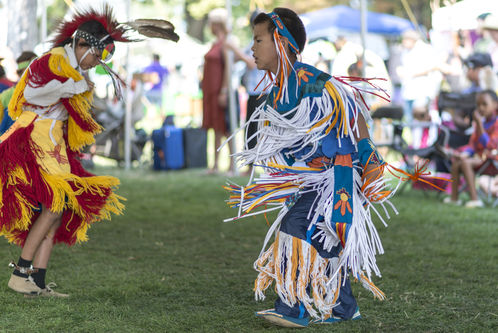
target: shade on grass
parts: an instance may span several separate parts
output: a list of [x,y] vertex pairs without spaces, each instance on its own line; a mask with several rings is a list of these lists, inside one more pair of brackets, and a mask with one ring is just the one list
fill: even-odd
[[[154,173],[147,170],[124,171],[99,169],[97,173],[113,174],[121,179],[122,185],[118,193],[128,198],[125,214],[107,222],[95,224],[89,231],[90,242],[70,248],[61,245],[55,248],[48,272],[48,281],[56,281],[61,291],[71,293],[70,299],[26,299],[6,288],[10,272],[6,263],[17,259],[20,250],[3,240],[0,244],[0,262],[5,264],[0,273],[0,332],[259,332],[283,332],[287,330],[272,326],[252,315],[255,311],[272,307],[274,292],[270,290],[266,302],[256,303],[251,290],[256,273],[251,267],[260,250],[267,227],[264,217],[248,218],[235,223],[223,224],[222,219],[233,216],[235,212],[225,206],[226,192],[221,188],[225,180],[223,176],[205,176],[202,171],[189,171]],[[359,284],[353,286],[363,317],[360,321],[339,323],[331,327],[310,327],[307,331],[362,332],[490,332],[498,330],[498,210],[489,208],[475,210],[443,205],[435,192],[427,193],[411,190],[400,195],[393,201],[401,214],[390,219],[388,229],[377,223],[386,253],[377,259],[383,278],[374,278],[375,283],[386,293],[387,301],[374,300]]]

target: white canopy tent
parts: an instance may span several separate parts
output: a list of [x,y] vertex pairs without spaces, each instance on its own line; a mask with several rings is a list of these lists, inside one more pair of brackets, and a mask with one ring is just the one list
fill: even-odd
[[435,31],[455,31],[460,29],[463,30],[473,30],[477,28],[477,17],[484,13],[493,13],[498,14],[498,0],[463,0],[452,5],[439,8],[432,12],[432,26]]

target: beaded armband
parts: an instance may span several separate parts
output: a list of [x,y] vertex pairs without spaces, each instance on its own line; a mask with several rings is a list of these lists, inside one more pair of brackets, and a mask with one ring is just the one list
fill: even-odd
[[361,165],[365,167],[367,164],[371,164],[384,165],[385,162],[378,152],[375,146],[370,138],[364,138],[358,142],[358,154]]

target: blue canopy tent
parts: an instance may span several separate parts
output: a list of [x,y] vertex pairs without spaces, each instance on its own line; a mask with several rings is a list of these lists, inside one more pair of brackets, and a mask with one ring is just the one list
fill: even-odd
[[[310,40],[322,37],[330,36],[332,30],[332,35],[337,34],[337,31],[361,32],[361,11],[341,4],[336,6],[327,8],[306,13],[301,16]],[[413,25],[409,20],[395,16],[387,14],[372,12],[367,12],[367,32],[377,34],[388,36],[398,36],[404,31],[410,29],[414,29]]]

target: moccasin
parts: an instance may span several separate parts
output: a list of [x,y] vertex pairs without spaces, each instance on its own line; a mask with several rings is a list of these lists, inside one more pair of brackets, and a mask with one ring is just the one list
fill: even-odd
[[54,282],[49,282],[44,289],[39,289],[41,290],[39,294],[37,295],[26,295],[26,297],[47,297],[62,298],[66,298],[70,296],[69,294],[66,294],[54,291],[55,290],[51,289],[57,286]]
[[22,277],[12,274],[8,283],[8,287],[17,292],[29,295],[33,295],[36,296],[41,293],[42,289],[38,287],[30,276],[27,278]]
[[293,328],[303,328],[308,326],[309,321],[309,317],[301,318],[297,318],[286,316],[275,311],[275,309],[269,309],[267,310],[259,311],[254,314],[258,317],[261,317],[266,320],[276,325],[284,327]]
[[361,319],[361,315],[359,309],[359,307],[357,307],[355,312],[352,318],[348,319],[332,316],[325,320],[319,319],[312,321],[313,324],[331,324],[342,321],[349,320],[356,320]]

